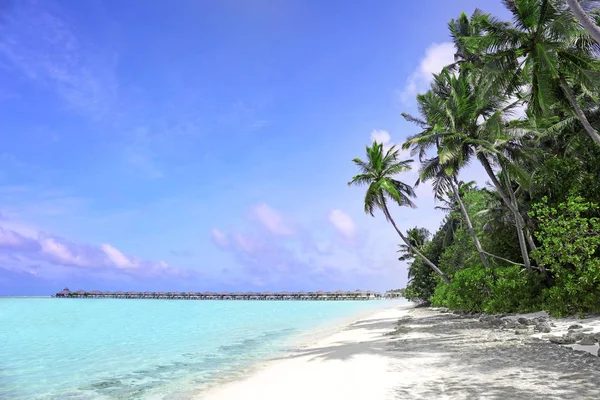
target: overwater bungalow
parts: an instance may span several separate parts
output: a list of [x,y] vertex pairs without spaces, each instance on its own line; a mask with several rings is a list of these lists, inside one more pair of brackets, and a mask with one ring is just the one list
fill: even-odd
[[153,292],[117,291],[113,293],[109,291],[103,292],[96,290],[89,291],[79,290],[72,292],[67,288],[57,293],[52,297],[63,298],[115,298],[138,299],[163,299],[186,300],[303,300],[307,301],[312,300],[366,300],[384,298],[381,294],[373,291],[365,291],[361,290],[349,291],[338,290],[334,292],[326,292],[321,290],[314,292],[290,292],[284,291],[275,293],[267,291],[262,293],[256,292],[223,292],[219,293],[211,292]]

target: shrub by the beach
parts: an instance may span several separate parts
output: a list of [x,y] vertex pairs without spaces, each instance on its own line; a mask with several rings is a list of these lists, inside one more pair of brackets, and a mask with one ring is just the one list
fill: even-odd
[[484,307],[484,311],[491,314],[497,313],[518,312],[530,312],[539,310],[541,302],[544,286],[543,277],[538,274],[528,274],[519,266],[508,266],[510,267],[495,268],[496,279],[491,285],[491,295],[485,303]]
[[582,197],[571,195],[566,202],[562,202],[556,207],[550,206],[546,197],[533,206],[532,216],[536,217],[539,223],[539,228],[536,234],[542,245],[533,254],[550,272],[554,281],[553,286],[545,290],[545,300],[544,305],[548,312],[557,316],[564,316],[576,313],[583,314],[600,310],[600,221],[599,214],[600,208],[597,204],[585,201]]
[[536,311],[540,307],[543,285],[541,277],[524,273],[520,266],[502,267],[494,267],[495,280],[490,271],[479,266],[463,269],[454,274],[452,285],[439,285],[431,299],[432,306],[444,306],[452,309],[478,312],[483,311],[487,313],[524,312]]
[[444,287],[440,285],[437,286],[434,294],[431,299],[432,306],[444,306],[454,310],[473,311],[482,311],[486,302],[489,285],[489,272],[480,267],[473,267],[460,270],[455,273],[451,284]]

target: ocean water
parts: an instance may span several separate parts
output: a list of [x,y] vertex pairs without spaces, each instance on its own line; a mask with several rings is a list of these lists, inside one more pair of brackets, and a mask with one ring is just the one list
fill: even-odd
[[382,301],[204,301],[182,300],[11,298],[0,299],[0,400],[32,400],[66,399],[73,400],[104,399],[187,399],[197,395],[199,390],[250,366],[257,361],[273,356],[284,349],[295,335],[382,305]]

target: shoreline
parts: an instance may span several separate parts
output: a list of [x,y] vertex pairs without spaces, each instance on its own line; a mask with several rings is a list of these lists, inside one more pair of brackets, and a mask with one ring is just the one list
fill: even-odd
[[283,342],[279,350],[265,358],[257,359],[242,368],[233,369],[226,372],[219,377],[207,383],[193,388],[188,392],[189,398],[197,400],[206,398],[210,393],[223,386],[241,381],[272,365],[274,363],[291,354],[296,354],[345,329],[349,326],[355,323],[378,313],[399,308],[411,308],[415,306],[414,304],[402,298],[402,299],[383,299],[373,303],[373,308],[364,309],[347,316],[338,317],[312,328],[294,333]]
[[[380,334],[388,334],[394,331],[398,319],[416,306],[411,303],[402,301],[379,308],[363,311],[350,317],[346,317],[320,328],[298,334],[290,339],[290,346],[275,357],[257,362],[251,367],[235,376],[230,376],[204,390],[193,398],[198,400],[202,399],[213,400],[244,398],[248,399],[261,398],[262,400],[284,396],[288,399],[296,399],[295,394],[287,393],[288,389],[285,376],[295,376],[299,366],[306,365],[306,357],[310,357],[313,350],[327,346],[335,345],[337,341],[355,341],[359,344],[370,344],[378,345]],[[329,386],[335,389],[341,385],[345,379],[344,374],[338,371],[334,378],[338,383]],[[332,370],[328,362],[325,366],[325,377],[332,383],[331,378],[328,374]],[[312,398],[331,396],[341,396],[336,389],[334,393],[327,394],[321,393]],[[375,360],[365,360],[372,365],[385,363],[385,358]],[[357,364],[353,363],[346,371],[353,370],[357,373],[364,368],[356,368]],[[315,381],[319,373],[313,370],[310,377],[303,378]],[[283,382],[284,386],[272,385],[268,382]],[[369,393],[365,392],[360,396],[372,396],[372,389]],[[303,392],[298,398],[310,395]],[[368,325],[368,329],[360,329],[364,324]]]
[[[398,398],[421,399],[441,398],[450,399],[490,398],[495,399],[513,398],[522,399],[600,398],[600,358],[585,352],[552,343],[545,336],[535,333],[532,326],[528,331],[494,327],[486,320],[480,321],[476,316],[458,315],[433,308],[416,308],[414,304],[407,303],[390,308],[376,310],[332,331],[329,335],[317,338],[304,346],[267,361],[260,362],[244,374],[218,384],[201,393],[196,399],[214,400],[247,399],[273,400],[283,398],[290,400],[311,398],[320,399],[394,399]],[[571,323],[596,324],[597,319],[583,320],[568,319],[550,320],[556,327],[556,333],[563,333]],[[504,318],[517,319],[522,315],[512,315]]]

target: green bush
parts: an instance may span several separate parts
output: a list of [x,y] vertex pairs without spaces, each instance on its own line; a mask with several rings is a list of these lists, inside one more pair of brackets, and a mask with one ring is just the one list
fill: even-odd
[[534,205],[531,215],[537,218],[539,225],[536,235],[541,245],[531,256],[539,258],[540,262],[548,269],[554,281],[552,287],[545,290],[544,306],[551,315],[563,316],[575,313],[583,314],[600,311],[600,218],[597,217],[599,208],[597,204],[585,201],[582,197],[571,195],[566,201],[559,204],[556,208],[548,205],[548,200],[544,197],[541,202]]
[[456,272],[450,285],[438,285],[431,299],[432,305],[439,306],[445,306],[455,310],[472,311],[482,311],[489,291],[488,272],[480,267],[464,268]]
[[543,288],[542,281],[539,275],[527,274],[518,266],[493,268],[495,278],[492,277],[492,270],[476,267],[467,268],[459,271],[454,275],[454,279],[450,285],[438,285],[431,299],[432,306],[444,306],[457,310],[493,313],[510,312],[526,312],[538,310]]
[[485,304],[484,311],[488,313],[527,312],[538,311],[540,308],[543,288],[544,290],[543,279],[539,274],[529,274],[519,266],[509,266],[511,267],[495,268],[496,279],[491,285],[491,295]]

